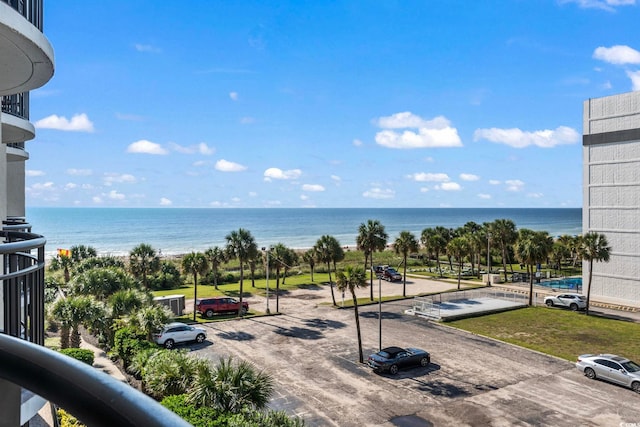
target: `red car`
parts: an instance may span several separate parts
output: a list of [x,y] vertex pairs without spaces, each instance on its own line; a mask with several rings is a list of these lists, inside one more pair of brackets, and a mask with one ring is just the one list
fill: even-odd
[[197,299],[196,304],[197,312],[202,316],[209,318],[213,317],[215,314],[228,313],[239,313],[243,314],[247,313],[249,307],[247,302],[243,301],[241,309],[239,301],[233,298],[227,297],[215,297],[211,298]]

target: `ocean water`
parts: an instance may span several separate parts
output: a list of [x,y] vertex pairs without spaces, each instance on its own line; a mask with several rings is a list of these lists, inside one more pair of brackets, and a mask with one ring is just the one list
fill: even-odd
[[553,237],[565,234],[573,235],[582,234],[582,212],[581,208],[543,209],[406,208],[277,209],[273,208],[255,209],[119,208],[27,208],[27,220],[33,227],[33,232],[44,235],[47,240],[46,253],[51,256],[59,249],[81,244],[93,246],[101,255],[125,255],[139,243],[147,243],[166,256],[204,250],[215,245],[225,246],[225,235],[240,228],[248,229],[254,237],[259,247],[282,243],[293,248],[311,248],[321,235],[328,234],[334,236],[345,246],[355,246],[359,225],[370,219],[379,220],[384,226],[391,242],[402,230],[409,230],[419,237],[423,228],[439,226],[456,228],[471,220],[479,224],[497,219],[512,219],[517,227],[548,231]]

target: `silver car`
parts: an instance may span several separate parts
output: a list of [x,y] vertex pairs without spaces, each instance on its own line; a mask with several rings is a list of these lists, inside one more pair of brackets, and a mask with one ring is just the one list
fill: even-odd
[[545,297],[544,301],[547,306],[552,307],[556,306],[569,308],[574,311],[586,309],[586,299],[583,295],[575,293],[562,293],[564,294],[559,294]]
[[178,322],[167,324],[159,333],[154,334],[153,338],[156,343],[163,346],[168,349],[172,348],[178,343],[194,341],[201,344],[206,338],[206,331],[204,328],[191,326]]
[[594,379],[598,378],[630,388],[637,393],[640,393],[640,365],[630,360],[623,357],[611,354],[601,354],[597,355],[589,354],[585,354],[579,356],[575,366],[589,378]]

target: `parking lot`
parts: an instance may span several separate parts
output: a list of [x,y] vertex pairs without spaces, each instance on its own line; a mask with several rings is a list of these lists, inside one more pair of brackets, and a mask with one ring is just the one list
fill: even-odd
[[[623,423],[640,423],[640,396],[627,389],[598,381],[589,381],[569,362],[402,314],[411,302],[384,303],[382,307],[382,346],[414,346],[430,351],[432,364],[428,367],[402,371],[395,377],[376,374],[359,361],[353,309],[335,309],[318,303],[320,289],[309,289],[289,295],[280,315],[208,324],[210,345],[194,348],[194,354],[214,360],[228,356],[249,361],[272,375],[277,386],[270,407],[303,417],[308,426],[390,426],[491,425],[495,426],[538,425],[619,426]],[[360,318],[365,356],[377,350],[379,337],[378,305],[361,307]]]

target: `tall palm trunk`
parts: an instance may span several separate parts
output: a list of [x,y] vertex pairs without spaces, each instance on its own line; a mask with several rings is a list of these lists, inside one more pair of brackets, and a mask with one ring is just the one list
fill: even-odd
[[70,342],[70,328],[68,324],[63,323],[61,327],[60,334],[60,345],[61,349],[64,349],[69,348]]
[[592,278],[593,260],[590,260],[589,263],[588,287],[587,292],[586,301],[585,314],[589,316],[590,300]]
[[364,364],[364,358],[362,346],[362,342],[360,326],[359,319],[358,306],[357,299],[354,289],[351,290],[354,307],[354,311],[357,333],[358,344],[359,354],[359,362]]
[[279,263],[278,266],[276,268],[276,313],[280,312],[279,311],[279,297],[280,283],[279,278],[280,280],[279,274],[280,270]]
[[79,348],[81,343],[81,336],[79,330],[79,325],[75,323],[72,327],[71,331],[70,342],[70,347],[73,348]]
[[333,283],[331,279],[331,272],[330,263],[328,260],[327,265],[327,267],[329,275],[329,280],[331,292],[332,300],[334,306],[338,306],[337,305],[335,298],[334,289]]
[[533,265],[531,265],[527,264],[527,271],[529,275],[529,306],[533,306]]
[[244,260],[240,259],[240,279],[239,300],[239,306],[238,315],[239,317],[243,317],[244,312],[243,307],[243,286],[244,276],[243,261]]
[[193,313],[193,321],[196,322],[197,304],[197,275],[198,274],[194,273],[194,294]]
[[405,254],[404,258],[404,262],[403,260],[404,265],[403,284],[403,297],[406,297],[406,280],[407,262],[407,257]]

